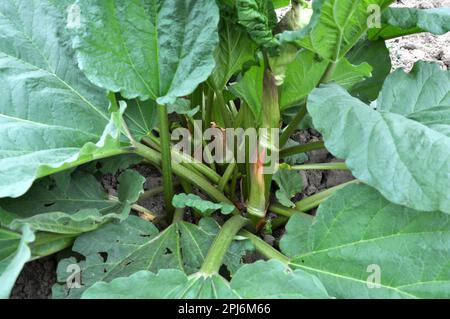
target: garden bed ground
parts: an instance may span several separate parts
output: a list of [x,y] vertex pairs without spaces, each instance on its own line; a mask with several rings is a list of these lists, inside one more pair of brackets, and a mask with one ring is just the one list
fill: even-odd
[[[450,33],[442,36],[435,36],[427,34],[414,35],[390,41],[388,45],[390,50],[394,69],[402,67],[409,70],[416,61],[420,60],[433,61],[438,63],[444,68],[450,69]],[[12,298],[19,299],[43,299],[51,297],[51,289],[56,280],[57,255],[32,262],[26,265],[19,278],[13,291]],[[352,178],[348,172],[329,172],[311,171],[306,173],[302,172],[305,188],[303,193],[299,198],[310,196],[324,189],[335,186]],[[399,0],[396,5],[401,6],[426,8],[450,6],[450,0]],[[139,172],[147,178],[146,190],[161,185],[161,179],[157,171],[144,167],[138,167]],[[163,198],[159,196],[146,201],[140,204],[158,214],[163,213]],[[298,133],[293,139],[303,143],[318,140],[320,135],[313,130]],[[325,151],[317,151],[310,154],[310,162],[321,163],[336,160]],[[103,179],[103,184],[108,191],[114,192],[116,185],[114,176],[106,175]],[[283,232],[277,232],[278,237]]]

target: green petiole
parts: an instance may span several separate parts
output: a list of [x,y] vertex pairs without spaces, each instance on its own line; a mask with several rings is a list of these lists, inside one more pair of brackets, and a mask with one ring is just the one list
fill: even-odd
[[[174,163],[172,165],[173,173],[177,176],[189,182],[203,191],[214,200],[232,205],[234,204],[221,192],[217,188],[212,185],[202,176],[192,171],[180,164]],[[156,151],[140,143],[136,143],[134,153],[144,158],[156,167],[160,167],[162,159],[161,155]],[[233,214],[237,214],[240,212],[236,209]]]
[[170,142],[170,133],[168,115],[167,107],[162,105],[157,106],[160,123],[161,154],[161,162],[163,182],[164,192],[164,197],[166,213],[169,220],[173,218],[174,209],[172,205],[172,199],[174,195],[173,185],[172,166],[172,160]]
[[249,221],[245,218],[239,215],[233,217],[226,222],[221,229],[219,234],[216,238],[211,246],[202,266],[200,272],[209,275],[217,274],[222,264],[223,259],[231,244],[234,238],[241,228],[243,228]]
[[337,191],[351,184],[358,183],[360,182],[357,180],[352,180],[352,181],[336,186],[327,190],[314,195],[304,199],[296,203],[296,209],[305,212],[318,207],[319,205],[325,201],[332,195]]
[[[186,167],[194,172],[199,173],[203,175],[210,180],[213,184],[218,184],[221,178],[219,174],[206,165],[202,163],[197,161],[191,157],[185,154],[182,154],[178,152],[172,151],[172,157],[176,162],[181,163]],[[160,143],[159,139],[152,135],[143,138],[143,143],[159,151],[161,150]]]
[[325,147],[324,142],[322,141],[317,141],[319,142],[314,142],[306,144],[300,145],[295,146],[284,149],[280,151],[280,158],[284,158],[298,154],[309,152],[316,150],[324,149]]
[[[279,204],[273,204],[269,207],[269,211],[278,215],[289,218],[296,214],[304,214],[304,212],[297,209],[285,207]],[[311,215],[306,215],[309,216]]]
[[255,247],[256,250],[267,259],[275,259],[280,261],[287,265],[290,261],[288,257],[287,257],[267,243],[257,236],[250,232],[245,230],[242,230],[240,234],[241,234],[245,237],[250,240]]
[[225,171],[225,172],[220,181],[218,187],[219,190],[223,192],[224,191],[227,184],[233,176],[237,168],[237,163],[233,161],[234,162],[230,163]]
[[300,104],[298,113],[296,115],[284,130],[281,136],[279,141],[280,145],[280,149],[282,149],[286,144],[290,137],[296,130],[298,126],[305,117],[307,113],[306,103],[305,103],[301,105]]
[[290,170],[299,170],[297,171],[304,170],[349,170],[349,169],[346,164],[342,162],[337,162],[339,163],[326,163],[312,164],[308,164],[292,166],[286,164],[282,164],[281,163],[280,168],[284,168]]

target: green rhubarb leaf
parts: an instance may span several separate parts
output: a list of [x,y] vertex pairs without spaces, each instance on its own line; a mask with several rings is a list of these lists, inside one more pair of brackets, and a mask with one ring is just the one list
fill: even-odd
[[231,280],[231,287],[241,298],[248,299],[325,299],[330,298],[326,290],[318,278],[304,271],[292,270],[288,267],[280,262],[275,260],[271,260],[266,262],[260,261],[242,267]]
[[280,241],[280,248],[283,253],[288,256],[292,257],[300,255],[308,251],[308,244],[307,246],[309,230],[313,222],[313,217],[309,215],[299,213],[291,217],[286,227],[286,231]]
[[394,0],[363,0],[355,2],[351,1],[327,0],[315,0],[313,4],[314,13],[308,26],[298,31],[286,31],[279,35],[280,42],[291,42],[319,54],[322,57],[331,61],[339,61],[350,50],[367,31],[369,18],[375,13],[370,8],[371,5],[376,5],[381,10],[386,9]]
[[136,99],[126,101],[128,106],[124,114],[124,118],[127,124],[128,129],[133,136],[135,140],[140,141],[144,137],[148,136],[148,134],[159,124],[157,113],[156,102],[152,100],[148,100],[144,102],[140,101]]
[[280,189],[276,193],[276,197],[280,203],[284,206],[289,207],[295,207],[295,204],[291,200],[296,194],[300,193],[303,189],[303,182],[302,178],[298,172],[287,169],[280,169],[274,174],[273,179],[276,183]]
[[254,60],[254,57],[256,46],[245,31],[237,25],[226,19],[223,19],[220,24],[219,31],[220,41],[215,53],[216,66],[209,80],[214,88],[219,91],[223,90],[233,75],[241,71],[245,63]]
[[131,205],[135,203],[143,191],[144,178],[136,172],[130,170],[123,173],[118,179],[118,199],[109,198],[98,181],[91,175],[80,171],[73,173],[68,185],[64,187],[57,184],[54,179],[49,178],[38,181],[25,195],[17,199],[0,199],[0,223],[11,229],[17,230],[28,224],[34,230],[62,234],[70,234],[74,235],[91,231],[110,221],[121,221],[127,218],[131,209]]
[[15,283],[26,262],[28,262],[31,257],[31,252],[29,244],[35,240],[35,236],[27,224],[22,229],[22,236],[16,233],[10,232],[1,228],[0,231],[0,299],[4,299],[8,298]]
[[211,216],[213,213],[219,210],[222,214],[227,215],[231,214],[235,208],[233,205],[222,203],[217,204],[203,199],[196,195],[192,194],[179,194],[174,196],[172,203],[176,208],[185,208],[187,207],[192,208],[202,214],[202,216],[207,217]]
[[[391,203],[382,197],[379,192],[368,186],[353,184],[336,193],[320,207],[308,233],[307,250],[291,260],[291,266],[297,269],[302,269],[318,277],[331,295],[340,298],[450,298],[450,278],[448,258],[450,254],[450,216],[439,212],[424,213]],[[294,236],[289,235],[293,246],[297,241]]]
[[236,0],[236,4],[238,15],[238,22],[245,27],[251,39],[259,46],[269,50],[274,54],[279,45],[279,41],[274,36],[272,31],[277,24],[277,17],[271,0]]
[[194,107],[191,104],[190,100],[182,98],[178,98],[175,103],[168,106],[168,113],[170,114],[175,113],[181,115],[185,115],[192,118],[193,117],[199,112],[200,108],[200,106],[198,105]]
[[[138,99],[127,100],[127,108],[123,116],[127,124],[129,130],[135,140],[139,141],[151,134],[153,129],[158,127],[159,123],[159,119],[157,113],[156,102],[152,100],[142,101]],[[199,112],[199,107],[192,108],[189,100],[181,98],[179,98],[172,104],[168,104],[167,109],[169,114],[175,113],[192,117]]]
[[[393,113],[394,109],[387,109],[388,104],[379,111],[373,109],[359,100],[351,96],[336,84],[322,86],[311,93],[308,102],[308,110],[313,119],[314,126],[324,137],[326,148],[337,157],[346,159],[346,163],[355,177],[378,190],[389,200],[395,203],[423,211],[433,211],[438,210],[450,214],[450,194],[448,190],[450,183],[450,138],[437,131],[403,115]],[[443,96],[448,95],[449,90],[443,92],[441,86],[433,86],[434,94]],[[409,87],[410,94],[415,96],[418,86]],[[395,109],[402,113],[403,105],[395,105]],[[434,106],[434,101],[430,100],[430,106]],[[403,87],[403,82],[399,82],[398,86]]]
[[[92,167],[92,173],[96,173],[99,172],[103,174],[110,174],[114,175],[118,173],[126,170],[143,162],[143,158],[133,154],[127,154],[104,159],[90,164],[94,167]],[[91,172],[89,169],[87,171]]]
[[[281,110],[285,110],[291,107],[296,106],[304,102],[309,93],[319,84],[326,70],[329,63],[322,59],[318,59],[316,55],[312,52],[307,50],[302,50],[297,55],[293,62],[288,65],[286,71],[284,81],[280,88],[280,106]],[[250,68],[239,81],[230,88],[233,93],[245,101],[252,111],[256,118],[260,118],[263,95],[264,65],[258,65]],[[364,62],[358,65],[352,65],[347,59],[342,59],[337,65],[332,77],[329,79],[349,89],[359,82],[371,76],[372,67],[368,64]]]
[[0,197],[19,197],[29,189],[34,180],[93,160],[123,153],[119,143],[121,116],[119,111],[113,113],[112,118],[108,113],[109,104],[105,92],[92,85],[77,68],[73,51],[63,44],[65,39],[63,32],[67,21],[64,10],[59,10],[51,0],[18,0],[0,2],[0,82]]
[[377,102],[377,108],[381,111],[391,112],[406,116],[410,116],[418,112],[426,111],[432,108],[440,107],[444,108],[450,106],[450,71],[444,71],[436,64],[421,61],[415,64],[415,65],[409,74],[400,69],[396,71],[387,78]]
[[189,276],[178,270],[162,270],[157,274],[145,271],[139,272],[127,278],[119,278],[109,283],[97,283],[83,294],[83,298],[90,299],[133,299],[137,298],[148,299],[280,299],[309,299],[313,298],[320,299],[329,298],[325,289],[317,278],[301,270],[293,271],[279,261],[273,260],[266,262],[261,261],[243,266],[229,282],[219,275],[207,275],[199,273]]
[[372,71],[373,69],[371,65],[365,62],[361,62],[359,65],[354,65],[344,58],[339,61],[329,81],[333,81],[342,86],[348,89],[354,88],[353,86],[362,81],[368,78],[372,77]]
[[152,99],[163,105],[175,104],[176,98],[188,95],[201,83],[209,77],[214,68],[214,51],[218,42],[217,30],[219,19],[219,11],[215,1],[203,0],[161,1],[139,0],[78,0],[82,14],[81,27],[75,30],[74,46],[78,54],[78,61],[81,68],[92,82],[108,90],[121,93],[125,98],[145,100]]
[[295,59],[287,68],[283,85],[279,88],[280,94],[280,108],[285,109],[300,104],[317,85],[320,81],[327,67],[328,63],[326,60],[322,60],[317,58],[315,53],[307,50],[301,50]]
[[382,19],[382,24],[381,28],[374,28],[369,30],[369,39],[375,39],[379,38],[386,39],[390,39],[416,33],[425,32],[429,32],[438,35],[442,35],[450,31],[450,7],[426,9],[410,8],[402,8],[392,7],[383,12]]
[[408,116],[409,119],[419,122],[434,130],[440,132],[450,138],[450,106],[439,106],[437,107],[429,108],[429,109],[413,113]]
[[436,64],[432,64],[425,62],[418,62],[409,74],[406,73],[402,70],[398,70],[389,76],[384,85],[377,103],[377,108],[383,112],[391,112],[405,116],[412,120],[419,122],[436,131],[450,137],[450,71],[444,71]]
[[258,65],[250,68],[238,82],[230,87],[231,92],[242,99],[247,105],[252,112],[255,118],[260,121],[262,107],[263,91],[264,65]]
[[[282,110],[295,106],[303,102],[308,95],[320,82],[328,66],[329,62],[322,59],[318,59],[315,53],[307,50],[302,50],[297,55],[294,61],[288,66],[284,83],[280,89],[280,106]],[[342,59],[337,65],[335,70],[330,80],[335,82],[349,89],[359,82],[371,76],[372,68],[370,65],[362,61],[358,62],[359,65],[353,65],[346,59]]]
[[351,87],[350,92],[352,95],[367,103],[376,100],[386,78],[391,72],[392,67],[390,53],[385,42],[381,40],[372,42],[373,41],[362,40],[354,47],[352,49],[346,56],[349,62],[356,65],[365,62],[372,66],[372,76],[358,83]]
[[[162,269],[178,269],[190,274],[199,270],[213,241],[221,228],[213,219],[206,218],[201,220],[198,226],[185,222],[180,222],[172,225],[160,233],[154,225],[131,215],[123,224],[109,224],[93,232],[85,234],[77,238],[72,250],[85,258],[78,262],[74,257],[62,260],[58,266],[58,282],[53,289],[53,297],[58,298],[79,298],[84,290],[99,281],[109,282],[116,278],[129,276],[136,272],[143,270],[157,272]],[[234,241],[229,252],[225,257],[224,264],[228,266],[230,271],[236,271],[242,262],[241,258],[250,247],[247,240]],[[69,290],[65,284],[68,274],[66,270],[69,264],[78,264],[82,270],[82,276],[83,288]]]
[[[285,110],[304,102],[309,93],[318,85],[327,67],[328,63],[324,60],[320,61],[315,58],[315,54],[306,50],[300,51],[292,63],[288,65],[283,83],[279,90],[280,92],[280,106],[281,110]],[[250,109],[256,118],[260,120],[263,97],[263,89],[264,69],[264,65],[257,65],[251,67],[243,76],[239,81],[230,87],[231,92],[242,99]],[[331,80],[336,82],[350,89],[353,85],[371,75],[371,68],[369,64],[363,63],[357,66],[352,65],[344,58],[338,65]]]
[[140,271],[128,277],[115,279],[110,283],[101,282],[94,285],[83,293],[82,298],[85,299],[214,299],[237,299],[238,297],[232,290],[228,282],[218,274],[209,276],[198,274],[188,276],[180,270],[173,269],[162,270],[157,274],[147,271]]

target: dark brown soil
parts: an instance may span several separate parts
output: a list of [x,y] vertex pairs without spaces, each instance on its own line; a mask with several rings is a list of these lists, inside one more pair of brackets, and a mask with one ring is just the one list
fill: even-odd
[[25,267],[17,281],[12,293],[11,299],[47,299],[51,297],[52,286],[56,283],[56,271],[57,263],[56,258],[52,256],[28,263]]

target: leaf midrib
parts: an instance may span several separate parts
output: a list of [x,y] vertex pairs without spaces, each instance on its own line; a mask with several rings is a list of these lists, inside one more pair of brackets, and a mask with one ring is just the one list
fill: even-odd
[[387,236],[375,237],[377,238],[364,239],[353,242],[335,246],[310,252],[299,256],[294,259],[296,259],[313,256],[314,255],[344,248],[355,246],[372,242],[376,242],[376,241],[389,239],[401,236],[422,236],[428,234],[438,234],[436,233],[449,234],[450,236],[450,230],[445,231],[439,230],[441,231],[426,231],[410,233],[400,233],[392,234]]
[[56,74],[51,72],[51,71],[43,69],[29,62],[10,55],[4,52],[0,52],[2,54],[12,59],[20,62],[32,69],[34,69],[37,71],[41,71],[53,77],[61,83],[68,89],[76,95],[87,105],[104,119],[108,122],[109,122],[109,118],[102,112],[96,107],[80,93]]
[[[398,233],[387,236],[384,236],[375,238],[367,239],[341,245],[315,251],[295,257],[294,260],[300,259],[341,249],[353,246],[356,246],[368,243],[369,242],[375,242],[380,240],[391,239],[400,236],[419,236],[421,239],[424,234],[431,234],[444,233],[450,234],[450,231],[421,231],[423,232],[407,233]],[[367,282],[356,278],[352,277],[345,276],[341,274],[329,272],[322,269],[310,267],[295,262],[291,262],[292,265],[296,267],[332,276],[339,278],[343,278],[347,280],[355,281],[360,283],[367,284]],[[379,284],[384,288],[393,290],[405,295],[410,296],[415,298],[419,298],[419,297],[405,292],[399,289],[402,287],[418,285],[423,283],[430,282],[435,282],[433,281],[422,282],[412,283],[395,287],[390,286],[383,284]]]
[[[113,14],[116,19],[115,18],[116,24],[116,25],[121,32],[118,32],[120,36],[122,47],[124,50],[127,56],[127,60],[128,60],[132,69],[139,78],[146,88],[151,95],[153,95],[153,98],[157,97],[157,95],[151,88],[149,84],[144,78],[142,74],[138,71],[132,59],[126,42],[123,35],[124,33],[122,29],[122,24],[119,22],[121,21],[117,11],[115,3],[114,2],[112,6],[113,10]],[[158,83],[159,85],[159,80]]]
[[69,131],[92,136],[92,137],[97,139],[101,137],[101,135],[99,135],[89,132],[83,131],[77,128],[68,127],[57,125],[38,122],[29,119],[25,119],[12,116],[0,113],[0,118],[4,118],[11,121],[20,122],[28,124],[32,126],[39,126],[46,129],[54,129],[66,131]]

